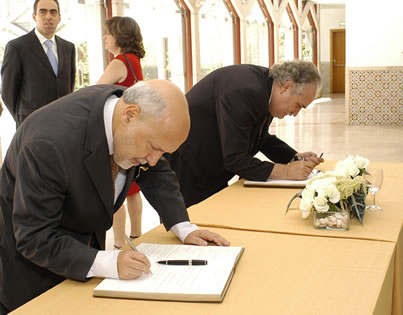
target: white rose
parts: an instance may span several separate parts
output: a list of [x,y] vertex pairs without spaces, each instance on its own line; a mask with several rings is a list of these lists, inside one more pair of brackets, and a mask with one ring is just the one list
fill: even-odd
[[336,176],[344,177],[347,176],[345,169],[341,167],[340,167],[334,170],[335,177]]
[[301,211],[311,211],[311,210],[313,206],[313,201],[311,200],[306,199],[302,199],[300,203],[300,206],[299,207]]
[[312,190],[318,191],[324,184],[325,181],[326,183],[326,178],[319,178],[321,179],[317,179],[313,181],[312,181],[310,186]]
[[301,197],[302,195],[302,199],[307,201],[312,202],[313,199],[315,194],[315,190],[310,186],[306,186],[306,187],[302,192]]
[[363,157],[357,155],[354,159],[356,165],[359,169],[363,169],[367,168],[369,164],[369,160]]
[[340,193],[335,185],[332,185],[328,192],[328,196],[327,196],[330,202],[334,204],[338,203],[340,200]]
[[359,174],[359,170],[355,163],[355,162],[352,156],[350,156],[343,161],[339,161],[336,165],[335,169],[335,173],[340,176],[349,176],[354,177],[358,175]]
[[352,177],[354,177],[358,175],[359,173],[359,169],[355,164],[351,164],[347,166],[346,170],[346,174]]
[[319,189],[318,194],[320,197],[328,199],[330,202],[335,203],[339,202],[340,200],[340,193],[334,183],[329,181]]
[[346,176],[346,173],[345,168],[346,170],[345,164],[345,160],[341,161],[338,161],[335,166],[334,172],[336,176]]
[[302,216],[303,219],[307,219],[310,215],[310,210],[308,211],[304,210],[301,212]]
[[318,212],[327,212],[329,209],[328,200],[325,198],[318,196],[314,198],[313,203],[313,204],[315,208]]

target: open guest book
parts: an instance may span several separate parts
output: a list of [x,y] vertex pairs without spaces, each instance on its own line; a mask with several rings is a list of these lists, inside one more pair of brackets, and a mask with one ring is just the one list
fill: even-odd
[[[148,275],[143,274],[140,278],[133,280],[104,279],[93,291],[93,296],[162,300],[189,301],[216,302],[221,302],[223,299],[231,281],[238,261],[244,250],[243,247],[172,245],[141,243],[136,249],[145,254],[151,262],[151,268],[152,274]],[[157,261],[174,259],[191,260],[208,260],[207,265],[166,265],[158,264]]]
[[308,177],[307,179],[303,180],[287,180],[277,179],[275,180],[269,179],[266,181],[259,181],[245,180],[244,182],[244,186],[257,186],[278,187],[305,187],[307,183],[317,175],[320,171],[319,169],[314,169]]

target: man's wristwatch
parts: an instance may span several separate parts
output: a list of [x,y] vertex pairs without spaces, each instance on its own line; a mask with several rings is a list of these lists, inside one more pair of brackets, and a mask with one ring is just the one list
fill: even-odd
[[304,161],[304,157],[297,156],[297,155],[298,154],[294,155],[293,160],[294,161]]

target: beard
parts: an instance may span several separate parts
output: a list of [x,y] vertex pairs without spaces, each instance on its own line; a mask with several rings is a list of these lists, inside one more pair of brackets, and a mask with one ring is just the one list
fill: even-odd
[[131,161],[120,156],[120,154],[115,152],[113,155],[114,162],[121,168],[126,170],[130,168],[135,165],[131,162]]

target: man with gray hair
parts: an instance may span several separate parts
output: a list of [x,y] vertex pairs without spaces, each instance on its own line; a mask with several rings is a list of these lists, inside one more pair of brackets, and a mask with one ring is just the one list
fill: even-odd
[[[324,160],[312,152],[299,153],[274,135],[267,133],[274,116],[281,119],[288,115],[296,116],[302,108],[306,108],[315,98],[321,80],[317,69],[312,63],[304,61],[290,61],[275,65],[270,69],[253,65],[235,65],[217,69],[198,82],[186,95],[189,105],[191,124],[189,136],[176,152],[166,156],[177,175],[187,208],[205,199],[226,187],[229,180],[235,175],[251,180],[264,181],[268,179],[292,179],[299,180],[306,179],[314,167]],[[263,161],[253,156],[260,151],[273,162]]]
[[142,81],[129,88],[112,85],[98,85],[80,90],[45,106],[31,114],[18,129],[10,146],[0,174],[0,313],[11,311],[67,278],[82,281],[92,277],[107,277],[125,279],[136,279],[143,273],[150,273],[150,263],[146,256],[135,250],[115,250],[105,251],[105,233],[112,225],[113,214],[122,204],[132,182],[136,181],[147,199],[158,213],[166,229],[172,231],[183,242],[188,244],[207,245],[208,240],[219,245],[229,245],[228,241],[218,235],[191,224],[174,174],[161,154],[174,152],[185,140],[189,132],[190,124],[187,100],[175,84],[160,80]]

